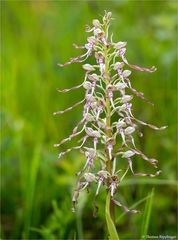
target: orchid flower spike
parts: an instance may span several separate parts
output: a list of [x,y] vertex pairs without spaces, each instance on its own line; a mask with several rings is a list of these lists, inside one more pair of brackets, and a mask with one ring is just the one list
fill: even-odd
[[[54,115],[61,114],[71,110],[81,104],[84,103],[82,118],[74,128],[71,134],[63,140],[53,146],[58,147],[78,136],[80,145],[68,149],[59,153],[59,158],[73,150],[79,150],[83,153],[86,160],[82,168],[77,174],[79,178],[77,186],[73,196],[74,207],[76,206],[80,192],[88,188],[93,184],[97,184],[96,196],[101,192],[101,188],[105,188],[109,193],[113,203],[120,207],[127,212],[137,213],[137,209],[131,211],[125,206],[114,198],[119,194],[118,188],[120,183],[123,179],[129,168],[132,176],[147,176],[154,177],[159,175],[162,171],[158,170],[153,173],[138,173],[134,171],[133,157],[139,157],[151,164],[154,168],[158,168],[156,159],[148,157],[137,148],[134,140],[140,124],[155,130],[163,130],[167,126],[158,127],[138,119],[134,116],[132,108],[133,102],[135,96],[140,98],[148,103],[153,104],[145,98],[143,93],[138,91],[133,88],[131,78],[132,74],[132,70],[140,71],[148,73],[153,73],[156,69],[154,66],[150,68],[140,67],[129,63],[126,57],[126,53],[127,41],[113,42],[112,37],[109,36],[109,29],[112,18],[112,12],[106,12],[101,20],[94,19],[91,26],[86,26],[86,32],[90,34],[83,46],[73,45],[78,49],[84,50],[84,53],[76,57],[72,58],[64,64],[59,64],[62,68],[73,63],[83,63],[82,67],[85,72],[83,83],[69,89],[57,90],[63,93],[83,87],[85,94],[84,99],[64,110],[55,112]],[[120,160],[125,162],[126,166],[126,171],[123,176],[119,175],[121,171],[119,167]],[[90,56],[94,56],[95,60],[94,66],[90,62],[86,62]],[[119,148],[115,146],[120,138],[121,144]]]

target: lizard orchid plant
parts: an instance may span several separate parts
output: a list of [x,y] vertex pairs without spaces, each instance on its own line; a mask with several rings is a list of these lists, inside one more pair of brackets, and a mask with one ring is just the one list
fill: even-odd
[[[62,111],[54,112],[55,115],[64,113],[83,103],[84,103],[82,120],[73,128],[72,134],[53,146],[58,147],[67,142],[80,135],[79,145],[68,149],[59,153],[59,158],[72,151],[78,149],[85,157],[86,161],[83,167],[77,174],[79,179],[72,199],[73,203],[73,210],[75,209],[78,199],[80,193],[89,187],[92,183],[97,184],[96,192],[96,196],[98,195],[101,187],[105,187],[110,199],[109,206],[111,219],[114,223],[114,205],[117,205],[127,212],[137,213],[137,210],[129,210],[127,207],[117,200],[118,186],[125,176],[129,169],[134,176],[145,176],[154,177],[159,175],[161,171],[157,170],[152,173],[143,173],[134,171],[133,157],[137,155],[149,163],[155,168],[157,168],[157,160],[153,158],[148,157],[137,148],[134,139],[136,132],[141,138],[143,134],[138,129],[139,124],[149,127],[155,130],[161,130],[166,128],[166,126],[160,128],[148,123],[143,122],[134,116],[132,110],[132,101],[134,96],[139,97],[146,102],[152,105],[152,103],[145,98],[143,93],[133,88],[130,78],[131,74],[131,69],[149,73],[155,72],[156,67],[146,68],[137,66],[129,63],[125,55],[126,51],[127,42],[113,42],[112,35],[110,37],[108,32],[112,18],[110,12],[105,12],[101,22],[96,19],[93,20],[92,27],[87,26],[85,31],[91,34],[87,39],[87,43],[83,46],[73,45],[78,49],[84,49],[86,52],[78,57],[72,58],[67,62],[58,66],[64,67],[72,63],[78,63],[85,62],[90,56],[94,56],[96,63],[93,65],[86,63],[82,66],[85,71],[84,81],[79,85],[68,89],[58,90],[61,94],[83,87],[85,91],[84,99],[70,107]],[[119,169],[119,161],[125,161],[127,165],[126,169]],[[117,142],[122,143],[118,146]]]

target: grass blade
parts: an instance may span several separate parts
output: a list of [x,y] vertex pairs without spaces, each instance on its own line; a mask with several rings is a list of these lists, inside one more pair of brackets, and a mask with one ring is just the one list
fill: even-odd
[[36,214],[34,213],[33,212],[33,207],[35,190],[37,182],[37,176],[39,168],[40,160],[41,145],[39,144],[35,146],[33,157],[31,161],[31,165],[29,169],[30,171],[30,173],[28,183],[28,188],[26,192],[26,207],[25,214],[24,219],[25,217],[24,226],[23,238],[29,238],[31,221],[32,221],[32,214]]
[[143,219],[141,231],[141,239],[146,239],[146,237],[148,230],[150,219],[152,207],[154,192],[154,187],[151,192],[151,197],[147,199],[147,201],[145,207],[144,213],[143,215]]

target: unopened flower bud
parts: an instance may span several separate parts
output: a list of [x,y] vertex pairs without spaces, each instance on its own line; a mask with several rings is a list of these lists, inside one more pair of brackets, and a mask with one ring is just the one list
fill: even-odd
[[85,64],[82,66],[84,70],[89,71],[94,71],[95,69],[92,65],[88,64]]
[[92,86],[91,82],[87,81],[83,83],[83,87],[88,90],[92,88]]
[[85,132],[86,132],[88,136],[93,136],[93,131],[95,131],[91,128],[87,127],[85,128]]
[[90,94],[86,94],[85,98],[87,102],[88,101],[91,102],[95,101],[95,98]]
[[96,59],[103,58],[104,58],[103,53],[100,51],[99,51],[95,53],[95,57]]
[[100,28],[96,28],[94,31],[94,35],[97,36],[98,36],[98,34],[104,33]]
[[114,90],[115,87],[111,84],[108,84],[107,89],[107,91],[111,91]]
[[97,43],[96,42],[96,41],[95,37],[92,36],[87,38],[88,43],[93,44]]
[[90,74],[92,75],[88,75],[88,79],[92,81],[98,81],[99,79],[98,75],[96,74]]
[[92,23],[93,23],[93,26],[97,28],[100,27],[101,24],[100,23],[98,19],[94,19]]
[[110,19],[112,16],[112,12],[108,12],[107,14],[107,18]]
[[94,174],[90,173],[86,173],[84,174],[84,178],[85,178],[87,182],[91,182],[95,181],[95,177],[96,178]]
[[97,131],[93,131],[93,137],[98,138],[102,137],[101,136],[101,134]]
[[95,57],[97,61],[100,65],[103,64],[104,66],[103,62],[104,64],[104,57],[102,52],[100,51],[95,53]]
[[131,101],[133,98],[133,96],[129,95],[124,95],[121,100],[122,103],[125,103]]
[[98,176],[103,177],[106,179],[108,177],[109,173],[108,172],[104,170],[100,170],[97,174]]
[[117,70],[123,68],[124,64],[125,66],[124,62],[116,62],[114,65],[114,70]]
[[115,44],[115,48],[119,50],[119,49],[124,48],[127,44],[127,42],[118,42]]
[[97,109],[98,105],[97,107],[97,102],[95,101],[94,100],[91,104],[92,109]]
[[96,155],[95,149],[91,148],[87,148],[87,151],[85,151],[85,155],[88,159],[88,157],[94,159],[95,159]]
[[105,43],[106,43],[105,38],[104,39],[105,33],[104,32],[99,32],[101,33],[98,33],[97,37],[99,37],[97,38],[101,40]]
[[125,77],[125,78],[131,75],[131,71],[129,70],[124,70],[123,73],[123,77]]
[[103,22],[105,22],[111,19],[112,13],[110,12],[106,13],[105,14],[103,17]]
[[126,122],[125,124],[124,120],[120,120],[119,122],[118,120],[117,127],[118,128],[125,127],[126,126]]
[[124,131],[126,135],[128,135],[132,134],[135,130],[135,128],[133,127],[127,127]]
[[87,43],[86,45],[85,43],[85,48],[89,50],[92,49],[93,45],[89,43]]
[[117,90],[122,90],[126,88],[127,86],[127,84],[125,83],[120,82],[116,84],[115,87]]
[[93,128],[87,127],[86,126],[85,130],[88,136],[98,138],[100,138],[101,135],[100,134],[98,131],[91,129]]

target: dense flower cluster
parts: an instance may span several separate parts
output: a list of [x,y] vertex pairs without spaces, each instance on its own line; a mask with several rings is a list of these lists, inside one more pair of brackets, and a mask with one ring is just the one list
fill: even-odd
[[[109,38],[108,30],[110,25],[111,13],[106,11],[101,23],[98,19],[93,20],[92,27],[86,26],[86,32],[92,33],[87,39],[87,43],[83,46],[73,45],[77,48],[86,50],[85,54],[72,58],[64,64],[58,64],[61,66],[66,66],[75,62],[83,62],[92,55],[96,58],[96,64],[92,65],[87,63],[83,65],[83,69],[86,71],[83,83],[70,89],[58,90],[60,92],[66,92],[77,89],[81,87],[85,88],[85,98],[81,101],[63,111],[56,112],[53,114],[62,114],[70,110],[84,102],[83,115],[82,119],[73,130],[70,136],[54,146],[57,147],[79,135],[82,136],[80,140],[81,144],[60,153],[59,158],[72,150],[79,149],[86,159],[84,166],[77,174],[80,178],[72,200],[75,206],[80,192],[87,188],[93,182],[97,184],[96,196],[98,195],[101,186],[105,186],[110,195],[113,202],[127,211],[138,212],[135,210],[130,210],[115,199],[114,196],[117,192],[118,186],[123,179],[129,168],[134,176],[148,176],[153,177],[159,175],[161,171],[157,171],[153,174],[145,173],[135,173],[133,169],[132,162],[133,156],[137,155],[157,168],[157,160],[148,157],[138,150],[134,141],[134,134],[137,132],[141,138],[142,134],[138,129],[138,123],[156,130],[163,130],[165,127],[160,128],[137,119],[132,112],[132,105],[133,95],[139,97],[151,105],[152,103],[145,98],[143,93],[138,91],[133,88],[130,79],[131,71],[126,68],[150,73],[154,72],[157,68],[142,68],[138,66],[130,64],[125,57],[127,42],[121,42],[113,43],[112,36]],[[128,166],[125,170],[123,175],[119,175],[121,170],[117,170],[117,166],[121,158],[127,160]],[[119,137],[122,141],[122,145],[118,148],[117,144]]]

